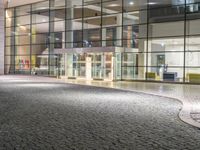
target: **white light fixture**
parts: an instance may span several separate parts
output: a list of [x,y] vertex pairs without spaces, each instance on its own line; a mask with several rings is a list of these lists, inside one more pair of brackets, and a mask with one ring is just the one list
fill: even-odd
[[131,5],[134,5],[134,2],[132,1],[128,3]]
[[153,2],[150,2],[147,4],[151,5],[155,5],[157,3]]
[[109,7],[118,7],[120,5],[118,4],[110,4]]

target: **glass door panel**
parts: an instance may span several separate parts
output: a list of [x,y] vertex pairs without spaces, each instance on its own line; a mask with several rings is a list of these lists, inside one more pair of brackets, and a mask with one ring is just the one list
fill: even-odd
[[105,73],[104,78],[107,79],[108,79],[112,80],[113,76],[113,71],[112,58],[113,54],[111,53],[106,53],[104,54],[105,64],[104,62],[105,67],[104,65],[105,71],[104,69]]
[[121,68],[122,63],[121,65],[122,60],[122,56],[121,53],[115,53],[115,58],[113,64],[114,62],[114,79],[117,80],[121,80],[122,76],[121,78],[122,68],[121,70],[122,66]]
[[78,54],[77,57],[77,77],[85,78],[86,76],[86,54]]
[[92,57],[92,78],[95,79],[103,79],[103,68],[104,70],[103,63],[103,54],[102,53],[100,54],[93,54]]
[[77,66],[77,58],[76,54],[67,54],[67,70],[66,75],[69,77],[76,77],[76,72],[77,68],[76,70]]

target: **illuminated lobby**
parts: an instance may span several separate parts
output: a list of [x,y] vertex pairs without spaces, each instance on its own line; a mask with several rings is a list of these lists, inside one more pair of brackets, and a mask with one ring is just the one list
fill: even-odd
[[43,76],[56,76],[61,78],[72,79],[115,81],[141,81],[183,83],[200,83],[200,1],[196,0],[93,0],[48,0],[26,4],[9,6],[6,8],[5,17],[5,64],[4,66],[5,74],[19,74]]

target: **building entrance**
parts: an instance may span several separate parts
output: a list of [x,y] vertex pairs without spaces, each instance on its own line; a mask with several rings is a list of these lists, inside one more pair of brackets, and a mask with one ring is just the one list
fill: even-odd
[[110,81],[114,80],[114,68],[115,60],[114,53],[108,52],[104,53],[84,53],[80,54],[76,53],[68,53],[62,54],[61,63],[61,67],[63,74],[61,74],[62,77],[74,79],[78,79],[97,80],[110,80]]

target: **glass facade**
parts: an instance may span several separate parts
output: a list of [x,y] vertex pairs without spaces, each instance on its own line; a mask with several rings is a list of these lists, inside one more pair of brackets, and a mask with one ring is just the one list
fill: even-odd
[[[49,0],[27,5],[7,9],[5,17],[6,21],[5,56],[5,74],[32,74],[54,76],[59,75],[74,78],[82,78],[122,80],[139,80],[152,81],[183,82],[200,83],[200,0],[104,0]],[[105,48],[114,47],[115,51],[103,51]],[[77,52],[72,50],[81,48],[83,52]],[[66,49],[63,54],[56,52],[59,50]],[[102,48],[102,51],[95,52],[95,49]],[[91,48],[90,53],[83,50]]]

